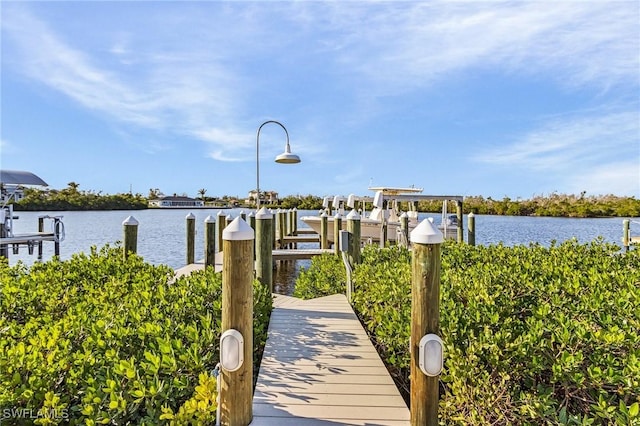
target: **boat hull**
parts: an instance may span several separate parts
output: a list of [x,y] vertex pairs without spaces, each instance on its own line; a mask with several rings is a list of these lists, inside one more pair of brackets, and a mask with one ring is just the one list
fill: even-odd
[[[381,222],[368,219],[361,219],[361,239],[365,241],[369,241],[379,242],[381,234]],[[321,218],[317,216],[306,216],[301,218],[302,221],[319,234],[321,233]],[[387,241],[394,242],[397,240],[397,235],[401,228],[399,222],[389,222],[387,225]],[[327,235],[328,241],[332,243],[335,242],[334,231],[334,217],[329,217]],[[347,222],[346,218],[342,218],[342,230],[347,230]],[[413,230],[417,224],[411,222],[409,225],[409,231]]]

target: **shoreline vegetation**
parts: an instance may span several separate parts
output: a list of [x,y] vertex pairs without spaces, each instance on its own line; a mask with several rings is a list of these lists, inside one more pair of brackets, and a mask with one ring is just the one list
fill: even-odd
[[[540,195],[527,199],[513,199],[506,197],[500,200],[481,196],[465,196],[462,212],[486,215],[561,217],[582,218],[611,217],[640,217],[640,201],[634,197],[624,197],[612,195],[601,195],[587,196],[584,192],[578,195],[553,193],[549,195]],[[71,182],[62,190],[45,190],[29,188],[24,188],[24,198],[18,202],[14,202],[14,210],[19,211],[80,211],[103,210],[140,210],[149,208],[148,203],[150,197],[137,193],[102,194],[101,192],[79,190],[79,184]],[[267,207],[306,210],[318,210],[322,208],[322,197],[312,195],[298,196],[284,196],[278,204],[266,204]],[[198,198],[208,203],[225,203],[229,206],[251,208],[239,197],[230,196],[214,197],[205,197],[202,189]],[[442,212],[442,204],[438,201],[418,203],[418,210],[422,212]]]

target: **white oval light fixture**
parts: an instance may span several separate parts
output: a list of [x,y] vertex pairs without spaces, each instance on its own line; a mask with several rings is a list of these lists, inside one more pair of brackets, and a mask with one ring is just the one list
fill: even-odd
[[238,331],[234,329],[229,329],[223,333],[220,339],[220,363],[223,369],[230,372],[236,371],[242,366],[244,359],[244,340],[242,334]]
[[426,334],[421,340],[419,344],[419,367],[424,374],[431,377],[437,376],[441,373],[443,366],[443,343],[439,336],[435,334]]

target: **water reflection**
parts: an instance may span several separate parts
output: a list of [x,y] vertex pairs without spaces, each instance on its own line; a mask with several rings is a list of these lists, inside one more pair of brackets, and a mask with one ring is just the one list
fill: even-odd
[[273,272],[273,289],[274,293],[292,296],[295,288],[295,282],[301,270],[308,268],[310,265],[311,260],[298,260],[294,261],[278,261],[276,268]]

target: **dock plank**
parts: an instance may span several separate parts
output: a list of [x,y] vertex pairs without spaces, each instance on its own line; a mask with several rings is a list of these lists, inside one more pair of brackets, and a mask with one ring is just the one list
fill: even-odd
[[254,425],[409,425],[409,411],[399,392],[344,295],[336,295],[305,301],[289,297],[276,295],[267,341],[257,381],[253,403]]

